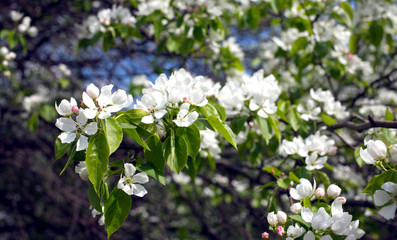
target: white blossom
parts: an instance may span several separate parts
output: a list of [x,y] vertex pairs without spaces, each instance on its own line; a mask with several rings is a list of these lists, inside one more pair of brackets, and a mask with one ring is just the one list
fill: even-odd
[[374,164],[379,161],[386,157],[387,153],[387,149],[385,144],[380,140],[369,140],[367,144],[366,143],[367,148],[366,149],[360,148],[360,156],[366,164]]
[[129,163],[125,163],[124,166],[124,175],[118,182],[117,186],[118,188],[123,190],[126,194],[131,195],[135,195],[139,197],[142,197],[147,194],[147,190],[140,184],[148,183],[149,179],[146,173],[142,172],[135,175],[136,169],[134,165]]
[[306,197],[310,198],[313,195],[316,188],[316,182],[314,179],[314,184],[312,185],[309,180],[302,178],[300,180],[300,184],[297,185],[296,188],[291,188],[290,190],[290,194],[293,199],[297,200],[301,200],[305,198]]
[[183,103],[180,108],[180,110],[178,114],[177,115],[177,119],[173,120],[174,123],[179,127],[188,127],[194,123],[197,119],[199,115],[196,111],[190,112],[189,111],[190,104],[188,103]]
[[373,197],[374,197],[374,204],[378,207],[382,207],[379,211],[380,216],[381,215],[388,220],[394,219],[396,215],[397,201],[397,184],[393,182],[386,182],[380,187],[384,190],[376,190]]

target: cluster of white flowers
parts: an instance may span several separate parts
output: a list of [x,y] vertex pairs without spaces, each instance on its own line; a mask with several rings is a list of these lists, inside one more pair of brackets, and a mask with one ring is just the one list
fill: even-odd
[[310,97],[319,103],[323,103],[322,107],[323,111],[329,115],[334,116],[338,119],[343,119],[349,116],[349,112],[346,111],[346,107],[342,105],[340,101],[335,100],[335,99],[332,94],[329,90],[325,90],[325,91],[321,89],[313,90],[315,89],[310,89]]
[[249,99],[249,110],[257,112],[258,116],[263,118],[267,118],[269,114],[274,114],[277,110],[276,102],[281,92],[281,90],[274,76],[270,75],[264,78],[264,70],[260,70],[251,77],[244,75],[240,78],[236,77],[228,79],[228,81],[220,91],[219,90],[218,99],[219,103],[225,108],[228,116],[234,116],[240,114],[244,115],[248,113],[248,109],[246,109],[244,102]]
[[[295,200],[301,201],[305,198],[314,198],[321,199],[325,198],[333,201],[331,205],[331,215],[326,211],[324,207],[319,208],[317,212],[313,212],[310,208],[302,207],[301,202],[295,203],[291,206],[291,211],[296,214],[300,214],[304,221],[311,224],[311,226],[318,234],[320,229],[326,232],[330,230],[335,234],[340,235],[347,236],[347,238],[352,240],[361,238],[365,233],[362,229],[358,228],[359,222],[358,220],[352,222],[352,215],[343,211],[342,205],[347,201],[344,197],[338,197],[341,193],[341,188],[334,184],[332,184],[328,187],[326,192],[322,187],[316,188],[316,182],[312,185],[309,180],[302,178],[296,188],[290,188],[290,196]],[[306,231],[298,226],[296,226],[291,228],[291,234],[287,233],[289,239],[294,239],[302,235]],[[311,231],[309,231],[305,234],[304,239],[315,239],[315,234]],[[323,239],[332,239],[329,235],[325,235],[320,238]]]
[[36,107],[37,107],[48,101],[50,98],[49,99],[50,94],[49,90],[43,86],[38,86],[37,91],[37,92],[29,96],[25,96],[22,102],[22,105],[25,110],[25,111],[30,112]]
[[321,130],[320,130],[304,139],[299,136],[294,138],[290,141],[284,139],[281,144],[279,151],[280,155],[284,156],[296,154],[305,159],[306,167],[309,170],[319,169],[323,168],[327,160],[329,155],[334,155],[337,149],[335,146],[335,141],[325,135],[321,135]]
[[96,16],[92,15],[87,18],[80,27],[81,38],[90,38],[94,36],[98,32],[106,32],[110,29],[112,24],[117,24],[132,25],[136,23],[136,19],[135,18],[128,9],[121,6],[113,5],[111,9],[103,9],[98,12]]
[[220,158],[221,148],[220,148],[218,139],[216,138],[217,134],[214,131],[208,129],[200,131],[201,143],[199,152],[201,157],[206,158],[210,156],[216,159]]
[[55,125],[64,132],[58,136],[62,143],[72,143],[76,138],[78,139],[76,149],[78,151],[86,149],[88,145],[88,137],[96,133],[98,129],[98,124],[94,121],[88,122],[88,120],[94,119],[97,117],[100,119],[104,119],[110,117],[112,113],[119,111],[124,108],[130,106],[133,100],[132,96],[127,94],[124,90],[118,90],[112,94],[111,91],[113,87],[112,84],[102,87],[101,94],[99,90],[94,84],[89,84],[82,97],[83,100],[81,109],[79,108],[75,99],[72,97],[70,101],[63,99],[59,105],[55,104],[56,111],[63,117],[58,118]]
[[21,23],[19,24],[17,28],[19,33],[24,34],[26,33],[27,34],[32,37],[33,37],[37,36],[38,32],[38,31],[37,27],[33,26],[31,26],[31,18],[28,16],[23,17],[23,13],[21,13],[13,10],[10,12],[10,16],[11,18],[14,22],[18,22],[22,19]]
[[168,109],[178,109],[179,111],[176,118],[172,120],[178,127],[187,127],[193,124],[197,119],[199,115],[195,110],[191,109],[193,106],[204,107],[208,102],[207,95],[211,87],[207,85],[208,80],[201,76],[194,77],[188,72],[181,68],[180,70],[173,72],[169,78],[169,80],[163,73],[156,79],[155,84],[151,84],[151,88],[147,88],[143,89],[143,97],[135,104],[134,108],[138,109],[142,109],[148,112],[148,115],[142,118],[142,123],[150,124],[156,121],[157,123],[166,114]]
[[0,55],[1,65],[6,66],[8,66],[10,61],[14,60],[16,57],[16,56],[15,52],[10,51],[7,47],[3,46],[0,49]]

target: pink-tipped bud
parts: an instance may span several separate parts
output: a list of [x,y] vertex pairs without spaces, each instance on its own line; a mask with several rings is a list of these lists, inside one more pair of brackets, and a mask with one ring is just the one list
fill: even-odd
[[191,6],[187,6],[186,9],[189,13],[192,9],[192,7]]
[[80,114],[79,113],[79,109],[77,105],[73,105],[72,108],[72,112],[76,115]]
[[186,103],[189,103],[189,99],[190,98],[186,97],[182,100]]
[[349,53],[348,52],[347,56],[349,60],[353,60],[354,56],[353,54]]
[[262,236],[262,239],[268,239],[269,237],[269,233],[265,232],[263,232],[261,236]]
[[274,174],[274,171],[275,173],[274,169],[271,169],[271,174],[275,175]]
[[336,155],[337,151],[337,147],[333,146],[332,146],[330,147],[329,147],[327,152],[329,156],[333,156]]
[[325,193],[325,192],[324,188],[319,187],[319,188],[316,189],[315,193],[314,193],[317,199],[322,199],[324,197]]
[[282,226],[278,226],[276,230],[278,235],[281,236],[283,236],[285,233],[284,228]]
[[338,197],[334,200],[338,200],[339,201],[343,204],[347,203],[346,202],[346,198],[344,197]]
[[251,128],[252,127],[254,126],[254,122],[250,121],[249,120],[248,124]]
[[199,12],[200,8],[199,10],[199,7],[195,7],[194,10],[195,12]]

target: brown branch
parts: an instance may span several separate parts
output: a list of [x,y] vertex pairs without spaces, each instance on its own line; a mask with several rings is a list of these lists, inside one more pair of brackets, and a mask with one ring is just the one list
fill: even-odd
[[374,119],[370,116],[368,116],[368,120],[366,120],[362,123],[358,124],[353,122],[349,119],[340,122],[333,125],[327,127],[327,130],[332,131],[343,128],[346,128],[360,132],[373,128],[379,127],[384,128],[388,128],[397,129],[397,121],[393,121],[377,120]]

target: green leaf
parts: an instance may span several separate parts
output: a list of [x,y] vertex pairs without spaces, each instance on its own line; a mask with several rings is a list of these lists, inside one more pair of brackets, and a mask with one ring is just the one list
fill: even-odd
[[102,212],[101,201],[99,197],[95,191],[94,187],[90,181],[89,184],[89,190],[88,195],[89,201],[92,207],[98,211],[98,212]]
[[72,163],[76,153],[76,141],[72,143],[69,149],[68,155],[69,155],[67,162],[62,170],[59,175],[62,175],[63,173],[71,163]]
[[280,176],[281,172],[278,168],[270,166],[265,166],[267,167],[263,167],[262,170],[267,172],[271,174],[276,177]]
[[278,11],[277,0],[270,0],[271,7],[276,14],[278,14],[279,10]]
[[192,157],[193,158],[195,158],[199,151],[201,143],[201,139],[200,132],[196,125],[192,125],[188,127],[183,127],[177,128],[176,135],[182,137],[185,141],[187,145],[188,153],[188,155]]
[[360,167],[364,166],[366,164],[362,158],[361,159],[360,152],[360,147],[357,147],[355,150],[354,154],[355,158],[356,161],[359,166]]
[[8,42],[10,49],[12,49],[16,47],[18,43],[18,36],[15,32],[11,31],[10,31],[8,35]]
[[218,117],[214,116],[209,116],[208,115],[207,120],[213,128],[217,130],[223,137],[237,149],[236,140],[235,136],[233,132],[228,125],[227,125],[221,121]]
[[326,125],[330,126],[337,123],[337,121],[331,117],[325,114],[326,113],[321,113],[320,116],[322,120]]
[[[136,125],[135,128],[123,128],[123,131],[137,143],[145,149],[150,151],[150,148],[145,141],[142,140],[136,129]],[[121,122],[120,125],[122,125]]]
[[272,137],[272,132],[270,124],[268,120],[257,116],[257,120],[260,128],[260,130],[264,139],[265,139],[267,145],[268,145],[270,140]]
[[290,108],[288,116],[287,115],[290,124],[293,130],[297,132],[300,127],[300,118],[295,106],[291,108]]
[[347,2],[341,2],[340,5],[341,7],[344,11],[346,17],[350,24],[353,23],[354,15],[354,13],[349,3]]
[[393,113],[388,109],[390,108],[386,108],[385,116],[385,120],[388,121],[392,121],[394,120],[394,116]]
[[305,197],[303,203],[304,203],[303,206],[307,208],[311,209],[311,202],[309,198],[307,197]]
[[239,134],[239,132],[240,132],[244,129],[244,125],[248,118],[248,116],[238,116],[240,117],[236,117],[231,120],[231,128],[235,134]]
[[130,196],[123,191],[115,187],[110,195],[109,199],[105,202],[105,209],[104,213],[105,217],[105,227],[107,232],[108,238],[121,226],[129,214],[131,209],[131,205],[132,201]]
[[324,185],[325,189],[329,188],[328,187],[331,183],[331,182],[328,176],[325,172],[319,171],[315,173],[317,173],[318,174],[321,181]]
[[48,122],[52,122],[57,116],[57,113],[53,106],[46,104],[39,109],[39,113],[42,118]]
[[288,177],[284,179],[279,178],[278,180],[277,178],[277,185],[282,188],[284,189],[288,189],[289,185],[290,185],[291,179]]
[[165,163],[165,159],[163,155],[163,151],[162,144],[158,136],[157,135],[153,135],[147,139],[147,143],[149,147],[149,149],[145,149],[144,152],[144,156],[146,161],[151,162],[159,171],[164,172]]
[[226,121],[227,117],[226,111],[224,107],[219,104],[218,105],[217,103],[213,105],[216,109],[218,113],[220,119],[224,122]]
[[101,131],[95,135],[90,137],[90,141],[89,141],[86,153],[86,163],[90,181],[93,185],[97,193],[99,193],[101,185],[103,181],[103,177],[107,171],[108,167],[109,150],[109,146],[107,142],[105,134]]
[[144,172],[155,179],[163,185],[167,184],[166,183],[166,179],[163,173],[164,172],[159,171],[151,162],[149,162],[138,166],[136,166],[137,170]]
[[381,189],[381,187],[384,183],[389,181],[397,183],[397,172],[393,171],[394,170],[391,170],[384,172],[381,174],[373,176],[370,181],[369,181],[367,186],[363,191],[363,193],[368,193],[366,194],[372,195],[376,192],[374,191]]
[[277,139],[280,144],[281,141],[281,132],[279,127],[279,123],[278,119],[277,119],[273,116],[269,115],[268,118],[268,120],[271,126],[275,133]]
[[300,180],[293,172],[289,172],[289,175],[290,179],[296,183],[299,183],[300,181]]
[[369,35],[371,43],[377,47],[379,47],[381,42],[383,38],[384,30],[383,31],[383,26],[376,21],[372,21],[369,30]]
[[307,38],[305,37],[298,37],[300,38],[296,39],[292,45],[292,47],[290,53],[291,55],[295,55],[298,51],[304,49],[306,46],[308,42]]
[[185,39],[182,43],[182,45],[180,49],[181,54],[185,57],[188,56],[191,51],[194,44],[194,40],[189,38]]
[[174,131],[171,131],[171,133],[169,137],[165,140],[164,144],[163,153],[168,165],[170,169],[178,173],[185,167],[187,159],[187,145],[185,141],[182,137],[176,136],[175,135]]
[[310,179],[312,175],[312,172],[307,170],[305,167],[298,167],[294,172],[297,177],[301,178]]
[[203,29],[201,26],[194,26],[193,33],[194,38],[199,42],[202,43],[204,42],[204,38]]
[[352,33],[351,37],[350,38],[349,45],[350,53],[354,54],[357,50],[357,46],[359,39],[359,35]]
[[115,119],[111,118],[107,118],[102,121],[103,125],[104,132],[109,146],[109,155],[110,155],[117,150],[121,143],[123,138],[123,133],[121,128]]
[[58,137],[55,142],[54,151],[56,160],[57,160],[64,156],[68,150],[71,145],[71,143],[61,143],[60,139]]
[[328,43],[326,42],[316,42],[316,44],[314,50],[315,56],[321,58],[325,57],[328,53],[330,48],[329,47]]
[[35,111],[29,119],[28,123],[28,127],[30,131],[35,132],[37,130],[39,123],[39,118],[37,112],[36,113]]
[[252,7],[248,9],[248,10],[245,14],[248,25],[251,29],[254,29],[258,27],[260,20],[260,10],[256,7]]
[[289,215],[288,217],[294,220],[295,221],[299,222],[300,224],[305,225],[308,229],[310,226],[310,224],[305,222],[301,216],[302,215]]

